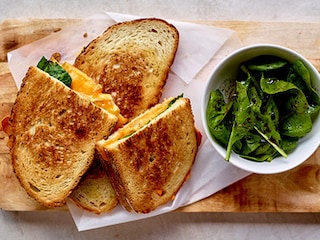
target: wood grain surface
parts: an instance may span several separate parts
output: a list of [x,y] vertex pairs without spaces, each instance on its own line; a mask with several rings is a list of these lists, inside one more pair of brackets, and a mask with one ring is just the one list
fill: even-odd
[[[267,175],[261,175],[253,174],[207,198],[185,207],[179,209],[178,211],[189,212],[320,212],[320,147],[303,165],[281,174]],[[235,30],[244,45],[259,43],[269,43],[280,44],[297,51],[311,61],[318,70],[320,69],[320,23],[267,22],[209,22],[199,21],[198,23]],[[0,119],[9,114],[16,96],[17,90],[9,70],[6,60],[7,52],[60,30],[67,25],[80,21],[79,19],[8,19],[0,23]],[[20,185],[13,172],[7,146],[7,136],[0,130],[0,208],[6,210],[31,211],[44,209],[26,194]],[[57,210],[66,210],[65,206]]]

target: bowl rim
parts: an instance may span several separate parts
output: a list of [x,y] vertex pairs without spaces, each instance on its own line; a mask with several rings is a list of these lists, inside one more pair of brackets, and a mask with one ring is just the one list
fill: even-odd
[[[290,55],[292,59],[301,59],[312,74],[313,78],[316,78],[320,83],[320,75],[318,71],[309,60],[297,52],[289,48],[276,44],[261,43],[257,44],[254,44],[242,47],[232,52],[217,63],[211,72],[206,82],[201,101],[201,119],[205,134],[210,143],[223,159],[225,159],[226,150],[212,138],[207,124],[206,111],[208,102],[208,98],[213,88],[211,88],[212,83],[212,79],[218,71],[220,69],[236,56],[249,51],[255,51],[261,49],[268,50],[272,50],[273,54],[269,54],[285,58]],[[256,162],[241,158],[236,153],[232,152],[230,158],[229,162],[240,169],[259,174],[272,174],[287,171],[296,167],[308,159],[317,149],[320,145],[320,131],[316,132],[314,128],[315,126],[320,128],[320,114],[318,114],[317,118],[314,122],[312,131],[304,137],[300,139],[297,147],[294,152],[301,150],[301,142],[304,142],[303,146],[305,146],[307,141],[311,141],[311,144],[308,146],[307,151],[301,151],[304,153],[296,156],[291,153],[288,156],[288,158],[278,157],[269,162]],[[294,163],[288,163],[287,159],[292,156],[297,157],[301,156],[302,154],[304,159],[295,159]],[[243,62],[261,54],[252,54],[255,55],[241,61],[235,59],[235,62]],[[274,50],[278,52],[278,54],[274,54]],[[320,93],[319,87],[316,92]],[[276,161],[280,162],[278,165]]]

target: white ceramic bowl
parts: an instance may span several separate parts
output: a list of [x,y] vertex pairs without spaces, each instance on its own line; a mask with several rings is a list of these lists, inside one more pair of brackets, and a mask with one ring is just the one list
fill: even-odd
[[[258,44],[242,48],[234,52],[221,61],[214,69],[209,79],[202,98],[202,107],[201,112],[202,121],[206,135],[213,146],[224,159],[226,155],[226,149],[221,146],[212,138],[207,125],[206,112],[208,101],[211,91],[217,89],[219,85],[228,79],[235,79],[239,68],[240,64],[248,60],[261,55],[274,55],[285,59],[292,63],[293,62],[298,59],[302,60],[305,65],[309,70],[311,75],[313,86],[319,94],[320,92],[320,77],[318,72],[316,69],[307,59],[296,52],[287,48],[281,46],[269,44]],[[236,154],[232,152],[229,162],[240,168],[254,173],[267,174],[278,173],[289,170],[297,166],[307,160],[318,147],[320,143],[320,118],[318,114],[318,118],[314,121],[312,131],[302,138],[300,140],[297,147],[293,152],[289,153],[287,158],[278,157],[269,162],[256,162],[244,159],[240,157]]]

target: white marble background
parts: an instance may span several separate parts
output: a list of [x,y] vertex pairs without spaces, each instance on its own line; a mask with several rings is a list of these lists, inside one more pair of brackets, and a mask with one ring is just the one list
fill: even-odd
[[137,15],[152,15],[165,18],[172,18],[182,20],[195,20],[199,19],[206,20],[236,20],[295,21],[320,21],[320,2],[316,0],[307,0],[303,1],[293,0],[201,0],[105,0],[82,0],[74,1],[52,0],[0,0],[0,19],[12,17],[42,17],[46,18],[67,17],[86,17],[101,11],[106,11],[126,13]]
[[[5,239],[97,239],[197,239],[312,239],[318,239],[320,235],[320,214],[316,213],[211,213],[170,213],[149,219],[83,232],[78,232],[69,213],[65,212],[12,212],[0,211],[0,240]],[[316,22],[320,22],[320,1],[314,0],[299,1],[295,0],[204,0],[156,0],[152,1],[144,0],[84,0],[74,1],[52,0],[0,0],[0,20],[8,18],[26,17],[47,18],[72,18],[87,17],[100,11],[118,12],[144,16],[155,16],[169,19],[184,20],[246,20]]]

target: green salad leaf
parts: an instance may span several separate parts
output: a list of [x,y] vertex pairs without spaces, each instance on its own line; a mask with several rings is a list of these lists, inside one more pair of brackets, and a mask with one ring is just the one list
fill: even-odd
[[72,80],[69,74],[56,62],[55,62],[48,60],[43,56],[39,62],[38,61],[37,67],[42,70],[49,74],[51,76],[57,79],[62,82],[67,86],[70,87],[71,85]]
[[183,93],[179,95],[169,102],[168,108],[170,108],[179,98],[183,98],[184,93],[183,95]]
[[307,134],[311,131],[314,118],[318,115],[320,108],[320,99],[319,95],[313,87],[309,71],[304,65],[302,61],[298,60],[291,64],[284,59],[272,56],[261,56],[243,63],[240,67],[240,72],[236,80],[234,97],[225,101],[221,90],[215,90],[211,92],[207,108],[207,116],[208,126],[211,134],[220,144],[226,148],[226,154],[225,159],[229,160],[232,151],[249,160],[261,162],[266,161],[271,161],[276,157],[280,156],[287,157],[290,152],[297,147],[299,139]]
[[231,102],[227,104],[225,103],[223,95],[221,91],[217,90],[216,91],[212,91],[210,95],[209,102],[207,110],[207,119],[209,123],[210,124],[208,124],[211,134],[212,132],[215,137],[223,146],[227,146],[230,133],[231,130],[228,123],[229,122],[228,117],[230,111],[231,113],[232,103],[233,102]]

